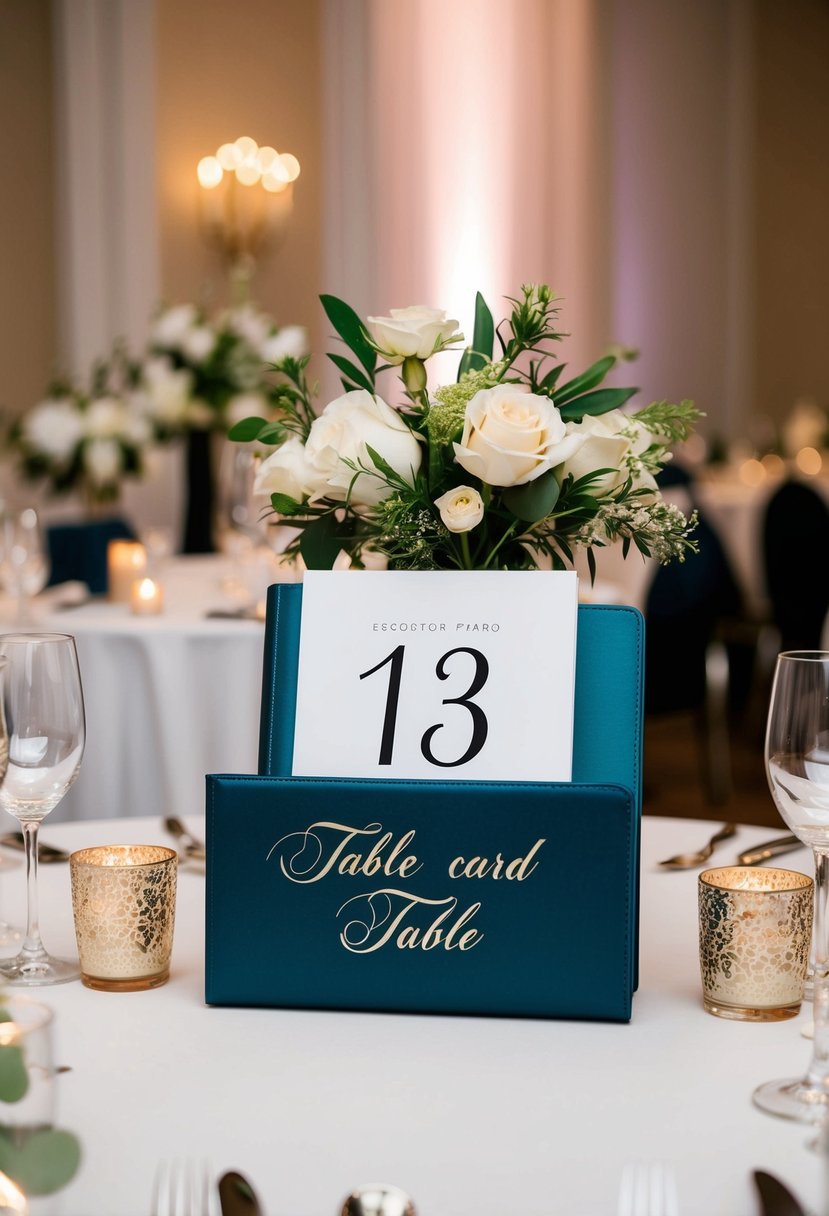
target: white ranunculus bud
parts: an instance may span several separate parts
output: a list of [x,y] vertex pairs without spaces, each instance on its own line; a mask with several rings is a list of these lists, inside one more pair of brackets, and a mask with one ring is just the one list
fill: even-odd
[[269,496],[274,493],[284,494],[300,502],[322,490],[320,475],[308,459],[304,446],[297,436],[291,436],[260,463],[255,475],[253,491],[254,495]]
[[22,432],[27,445],[35,451],[59,462],[68,461],[84,434],[84,418],[76,404],[70,398],[46,399],[25,415],[22,425]]
[[345,460],[371,471],[374,467],[367,449],[369,445],[410,485],[421,465],[421,447],[414,434],[400,415],[381,399],[365,390],[353,390],[332,401],[312,424],[306,445],[307,456],[318,473],[329,497],[344,500],[353,480],[350,502],[356,506],[374,506],[393,492],[382,477],[369,472],[357,475]]
[[482,497],[476,489],[466,486],[459,486],[447,492],[434,501],[439,511],[441,519],[450,532],[459,533],[470,531],[480,523],[484,514],[484,505]]
[[91,481],[98,487],[110,485],[117,481],[123,467],[123,456],[121,446],[112,438],[95,438],[86,443],[83,450],[83,463]]
[[302,326],[288,326],[267,337],[258,350],[264,363],[276,363],[286,357],[300,358],[307,353],[309,344],[307,332]]
[[192,328],[196,325],[198,313],[196,307],[191,304],[181,304],[166,310],[157,317],[151,329],[151,341],[155,345],[170,349],[179,349],[183,340]]
[[444,311],[420,305],[399,309],[390,309],[391,317],[367,317],[367,327],[382,356],[392,365],[401,364],[406,357],[415,356],[423,361],[445,345],[463,340],[456,320],[447,319]]
[[575,452],[584,440],[579,436],[568,437],[558,410],[548,397],[529,393],[523,384],[506,384],[479,391],[467,404],[461,442],[454,444],[455,459],[465,470],[489,485],[505,487],[527,483],[560,464]]

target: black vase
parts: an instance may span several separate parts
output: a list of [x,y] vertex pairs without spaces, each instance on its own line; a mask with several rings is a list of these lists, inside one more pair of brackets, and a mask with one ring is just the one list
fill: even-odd
[[187,434],[186,447],[186,470],[187,484],[182,552],[186,554],[213,552],[215,548],[213,540],[214,484],[211,457],[211,433],[206,430],[192,430]]

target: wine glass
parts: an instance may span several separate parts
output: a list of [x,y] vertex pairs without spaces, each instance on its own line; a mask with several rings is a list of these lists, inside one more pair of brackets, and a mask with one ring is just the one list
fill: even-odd
[[17,620],[21,625],[28,620],[30,600],[45,587],[49,573],[49,562],[37,513],[32,507],[20,511],[4,513],[0,519],[0,583],[17,604]]
[[58,804],[78,774],[85,743],[85,722],[83,696],[74,637],[60,634],[0,634],[0,655],[6,659],[3,701],[8,735],[8,768],[0,789],[0,805],[20,821],[25,841],[28,908],[26,933],[19,954],[0,963],[0,975],[13,985],[36,986],[58,983],[80,976],[78,963],[52,958],[44,948],[39,932],[37,886],[37,838],[40,822]]
[[[8,761],[8,737],[5,722],[2,697],[4,677],[7,661],[4,657],[0,656],[0,785],[1,787],[7,769]],[[19,944],[22,935],[19,931],[13,928],[4,921],[0,920],[0,948],[11,946]]]
[[765,757],[768,780],[777,809],[794,834],[813,849],[815,861],[815,915],[814,938],[815,969],[813,999],[815,1028],[812,1060],[804,1077],[769,1082],[759,1087],[752,1096],[756,1105],[769,1113],[809,1122],[824,1121],[829,1115],[829,921],[827,899],[829,892],[829,651],[791,651],[778,655],[768,718]]

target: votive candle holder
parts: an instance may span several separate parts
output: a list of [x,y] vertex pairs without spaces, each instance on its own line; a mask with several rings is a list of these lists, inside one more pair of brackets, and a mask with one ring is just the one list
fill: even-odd
[[82,849],[71,854],[70,865],[73,910],[83,985],[105,991],[135,991],[160,986],[168,980],[174,928],[178,854],[173,849],[152,845],[112,845]]

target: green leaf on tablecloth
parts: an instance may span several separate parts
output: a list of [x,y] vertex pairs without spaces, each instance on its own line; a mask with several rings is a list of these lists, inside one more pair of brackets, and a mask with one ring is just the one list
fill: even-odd
[[29,1088],[29,1078],[22,1048],[14,1044],[0,1046],[0,1102],[13,1103],[20,1101],[25,1095]]
[[317,570],[330,570],[343,546],[343,539],[341,533],[341,526],[333,511],[321,517],[305,527],[299,542],[300,553],[308,569]]
[[52,1128],[34,1131],[19,1148],[12,1142],[10,1128],[0,1128],[0,1169],[10,1177],[28,1195],[34,1196],[52,1194],[67,1184],[77,1172],[81,1157],[81,1149],[79,1140],[70,1132]]

